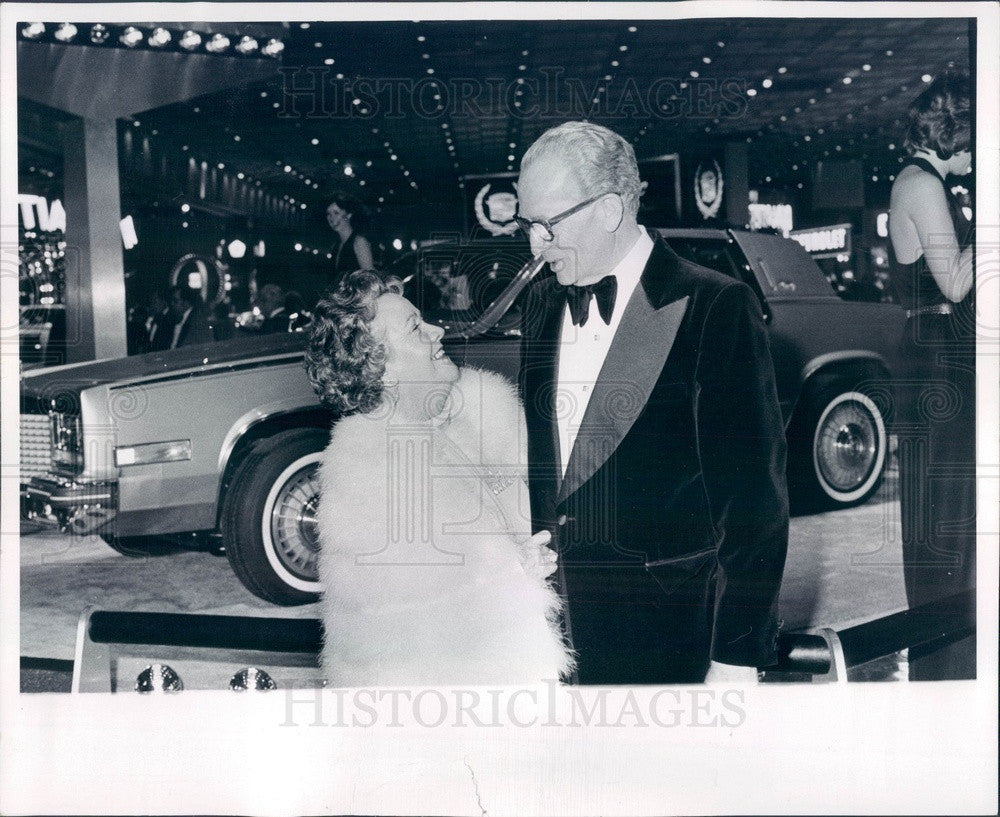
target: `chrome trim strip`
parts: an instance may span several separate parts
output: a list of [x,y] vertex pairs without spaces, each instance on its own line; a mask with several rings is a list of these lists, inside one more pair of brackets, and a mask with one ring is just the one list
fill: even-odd
[[107,390],[112,391],[129,388],[139,385],[151,385],[181,379],[207,376],[222,371],[241,371],[303,361],[305,351],[292,354],[284,354],[247,361],[229,361],[203,365],[174,371],[164,375],[148,375],[109,385]]

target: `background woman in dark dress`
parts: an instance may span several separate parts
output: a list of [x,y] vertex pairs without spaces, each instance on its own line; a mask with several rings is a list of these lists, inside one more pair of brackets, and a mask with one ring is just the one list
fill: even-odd
[[366,212],[360,201],[353,197],[345,194],[335,194],[326,210],[327,223],[337,233],[338,241],[334,250],[333,265],[330,273],[329,288],[333,287],[347,274],[359,269],[370,269],[374,267],[372,249],[369,240],[361,233],[366,227]]
[[[905,586],[910,607],[975,587],[975,324],[973,258],[970,223],[948,190],[945,177],[970,172],[970,122],[968,78],[958,75],[940,76],[911,104],[905,146],[912,157],[897,175],[891,194],[889,225],[893,285],[908,317],[900,351],[902,365],[896,418],[900,445],[900,493]],[[975,640],[970,637],[941,648],[910,648],[910,680],[975,678]]]

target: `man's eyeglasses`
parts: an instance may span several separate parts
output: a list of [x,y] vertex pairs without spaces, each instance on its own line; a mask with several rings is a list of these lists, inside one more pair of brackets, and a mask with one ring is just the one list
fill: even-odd
[[514,220],[517,224],[529,237],[533,236],[542,241],[548,243],[555,239],[552,228],[558,223],[608,194],[605,192],[584,201],[564,211],[549,219],[536,220],[532,221],[519,216],[514,216]]

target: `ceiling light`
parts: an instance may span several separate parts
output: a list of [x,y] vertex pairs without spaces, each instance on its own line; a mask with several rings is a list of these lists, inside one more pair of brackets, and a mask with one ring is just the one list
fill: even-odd
[[110,35],[107,27],[102,24],[94,24],[90,30],[89,37],[92,43],[97,45],[104,44]]
[[693,78],[698,78],[700,74],[696,71],[692,70],[691,72],[690,70],[690,76]]
[[186,213],[190,211],[190,206],[188,203],[183,203],[185,204],[182,204],[180,210],[184,213]]
[[706,56],[702,58],[702,62],[705,64],[710,64],[712,60],[711,59],[710,57]]
[[62,23],[54,33],[55,39],[61,42],[69,42],[75,37],[78,32],[78,30],[76,26],[70,23]]
[[257,51],[259,47],[257,40],[250,36],[244,34],[234,48],[236,51],[242,55],[247,56]]
[[317,48],[322,48],[324,43],[316,41],[318,42],[314,42],[314,47]]
[[624,52],[628,51],[628,46],[626,45],[622,45],[620,46],[619,47],[619,51]]
[[345,164],[343,168],[344,175],[350,177],[354,175],[353,167],[349,164]]
[[230,44],[229,38],[220,33],[215,33],[205,46],[206,50],[212,53],[219,53],[227,49]]
[[787,72],[787,68],[784,66],[782,66],[778,68],[778,73],[780,74],[784,74]]
[[286,164],[283,168],[284,172],[289,173],[293,170],[292,169],[291,166]]
[[871,65],[869,64],[865,64],[861,67],[863,71],[870,71],[871,69]]
[[45,33],[45,27],[43,23],[37,22],[33,22],[24,27],[21,31],[22,36],[28,39],[37,39]]
[[300,24],[300,29],[305,30],[306,30],[310,28],[310,23],[306,22],[304,22]]
[[133,26],[127,26],[119,37],[119,41],[128,48],[132,48],[142,41],[143,35],[139,29]]
[[217,165],[218,169],[220,170],[224,170],[225,166],[224,163],[220,162]]
[[925,83],[929,83],[931,82],[933,78],[932,76],[928,74],[924,74],[921,79]]
[[757,95],[757,91],[753,88],[749,88],[746,92],[748,97],[754,97]]
[[192,51],[198,48],[202,41],[201,35],[193,31],[189,30],[184,33],[179,41],[179,45],[185,50]]
[[319,145],[319,139],[317,138],[312,138],[311,140],[311,144],[315,146]]
[[424,35],[420,35],[417,37],[417,41],[422,43],[426,41],[426,37]]
[[284,49],[284,43],[279,40],[273,38],[268,40],[266,44],[261,49],[261,53],[270,57],[275,57],[281,54]]
[[772,87],[773,83],[773,81],[769,78],[765,78],[762,82],[762,87],[766,89]]
[[336,61],[332,58],[327,58],[324,60],[324,64],[328,66],[333,65]]
[[893,52],[892,50],[888,50],[885,52],[886,56],[890,57],[893,56]]
[[159,48],[164,46],[171,42],[172,37],[169,31],[162,27],[156,27],[149,36],[148,43],[152,48]]
[[851,84],[852,80],[853,79],[849,76],[845,76],[842,80],[843,84],[847,85]]

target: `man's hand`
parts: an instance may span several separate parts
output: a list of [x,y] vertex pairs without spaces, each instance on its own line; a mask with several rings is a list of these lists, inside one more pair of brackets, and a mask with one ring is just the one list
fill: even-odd
[[519,542],[521,553],[522,566],[527,574],[544,579],[556,571],[558,557],[555,551],[547,546],[551,539],[550,531],[542,530],[528,538],[522,538]]
[[756,684],[758,680],[758,670],[754,667],[743,666],[727,664],[711,661],[704,683],[709,684],[734,683],[749,684]]

